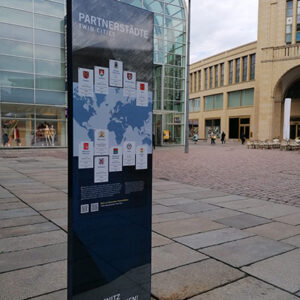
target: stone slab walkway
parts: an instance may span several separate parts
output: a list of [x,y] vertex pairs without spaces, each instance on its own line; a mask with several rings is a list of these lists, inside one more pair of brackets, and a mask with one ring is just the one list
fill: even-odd
[[[261,199],[232,194],[178,182],[159,179],[153,179],[153,227],[152,298],[162,300],[181,300],[185,299],[202,300],[295,300],[300,298],[300,208],[284,204],[277,204]],[[67,162],[63,151],[54,155],[16,154],[0,155],[0,299],[7,300],[31,299],[46,300],[66,300],[67,214]]]

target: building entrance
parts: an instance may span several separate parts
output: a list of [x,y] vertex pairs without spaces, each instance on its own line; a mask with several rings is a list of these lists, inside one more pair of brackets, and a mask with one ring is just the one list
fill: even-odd
[[298,118],[293,118],[291,119],[290,128],[290,139],[296,139],[296,138],[300,139],[300,117]]
[[232,139],[240,139],[242,133],[244,134],[246,139],[249,139],[251,135],[250,132],[250,118],[248,117],[240,117],[236,118],[230,118],[229,121],[229,138]]

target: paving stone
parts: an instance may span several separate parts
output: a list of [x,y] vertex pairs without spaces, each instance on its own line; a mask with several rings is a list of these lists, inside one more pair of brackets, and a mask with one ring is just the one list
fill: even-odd
[[273,222],[271,223],[262,225],[247,229],[245,231],[250,232],[258,235],[267,237],[275,240],[279,240],[283,239],[300,234],[300,227],[298,227],[290,225],[277,222]]
[[35,215],[37,216],[32,216],[16,218],[1,220],[0,221],[0,228],[6,228],[18,226],[33,224],[42,223],[47,222],[47,220],[41,216],[39,215]]
[[195,200],[181,197],[182,198],[174,198],[162,199],[154,200],[157,202],[161,204],[161,205],[170,206],[181,204],[198,203]]
[[152,247],[156,247],[161,246],[172,243],[172,240],[171,240],[160,235],[154,232],[152,232]]
[[239,267],[243,266],[274,256],[293,249],[293,246],[289,245],[276,241],[271,240],[263,237],[256,236],[240,240],[231,242],[224,244],[203,249],[201,249],[201,253],[203,253],[225,262],[235,267]]
[[191,214],[195,214],[200,212],[213,210],[218,208],[218,207],[207,203],[199,202],[195,202],[197,203],[192,203],[184,204],[173,206],[175,208],[180,211],[187,212],[185,213]]
[[62,208],[63,209],[68,207],[68,205],[67,201],[50,201],[50,202],[32,203],[31,202],[31,206],[35,209],[39,211],[49,210],[53,210]]
[[215,245],[221,244],[227,242],[236,240],[241,239],[252,236],[251,234],[242,231],[237,229],[231,228],[225,228],[223,229],[215,230],[207,232],[192,235],[186,236],[180,238],[176,238],[175,240],[190,247],[194,249],[198,249]]
[[25,299],[47,293],[66,288],[67,284],[67,264],[66,260],[61,262],[56,262],[47,264],[42,266],[38,266],[21,270],[0,274],[0,294],[3,299]]
[[10,271],[34,266],[48,263],[56,261],[65,260],[67,257],[67,243],[62,243],[60,244],[51,245],[49,246],[36,248],[14,252],[0,254],[0,273],[2,273]]
[[204,189],[199,191],[193,192],[179,193],[180,196],[196,200],[200,200],[208,198],[221,197],[229,195],[226,193],[221,192],[209,189]]
[[191,218],[191,215],[187,214],[183,212],[176,212],[172,213],[164,214],[153,215],[152,218],[152,222],[153,224],[158,223],[170,221],[175,220],[177,220]]
[[260,207],[256,207],[244,209],[238,209],[241,211],[258,216],[259,216],[270,219],[273,218],[277,218],[283,216],[290,215],[295,213],[300,212],[300,208],[279,204],[270,203],[269,205],[264,206]]
[[[0,197],[1,199],[6,198],[14,198],[15,196],[8,191],[3,189],[1,190],[0,191]],[[1,182],[2,184],[2,181]]]
[[9,219],[13,218],[29,216],[38,215],[38,213],[32,209],[30,208],[21,208],[23,209],[18,209],[6,210],[0,211],[0,220]]
[[298,298],[288,293],[274,287],[261,281],[251,277],[247,277],[214,290],[192,298],[189,300],[297,300]]
[[0,210],[6,210],[17,209],[21,208],[28,207],[26,204],[20,201],[19,202],[7,203],[0,203]]
[[2,204],[7,203],[11,203],[20,202],[20,200],[18,198],[14,197],[11,197],[7,198],[0,198],[0,203]]
[[277,221],[285,223],[292,225],[300,225],[300,213],[296,213],[298,214],[294,214],[286,216],[285,216],[278,218],[274,219]]
[[270,283],[281,288],[289,291],[296,294],[300,289],[300,249],[297,249],[290,252],[277,256],[270,258],[252,265],[248,267],[244,267],[243,270],[252,275]]
[[224,208],[216,208],[216,209],[208,211],[201,212],[193,215],[195,216],[204,217],[214,221],[220,219],[227,217],[230,217],[235,216],[241,214],[241,212],[239,212],[232,210]]
[[40,202],[59,201],[67,201],[67,196],[65,193],[56,191],[55,189],[55,192],[45,193],[32,193],[32,189],[30,192],[31,193],[21,193],[23,194],[19,197],[23,200],[29,203]]
[[27,235],[44,232],[57,230],[59,228],[53,224],[49,222],[44,222],[46,223],[31,224],[29,225],[19,226],[8,228],[1,229],[0,234],[0,239],[10,237],[14,237]]
[[171,243],[173,244],[168,244],[160,247],[156,247],[152,249],[152,274],[153,274],[175,268],[184,265],[197,262],[201,260],[207,259],[207,256],[200,253],[182,245],[175,243]]
[[238,215],[221,219],[218,219],[217,222],[225,225],[240,229],[244,229],[246,228],[255,226],[268,223],[271,222],[270,220],[260,217],[248,214],[240,214]]
[[237,270],[226,265],[211,259],[181,267],[168,271],[156,274],[152,276],[152,294],[160,300],[165,300],[169,299],[176,300],[186,299],[194,296],[200,293],[225,284],[243,277],[245,274]]
[[53,231],[35,234],[25,236],[8,238],[0,239],[0,245],[1,253],[13,251],[23,250],[38,247],[65,242],[67,239],[66,233],[61,230],[57,231]]
[[52,293],[37,297],[32,298],[32,299],[39,300],[66,300],[67,298],[67,290],[65,289],[63,290]]
[[63,217],[67,218],[68,212],[68,210],[66,209],[60,209],[56,210],[50,210],[44,211],[42,212],[43,216],[44,216],[50,219],[56,218],[60,218]]
[[168,207],[161,205],[153,205],[152,208],[152,215],[161,214],[176,212],[178,212],[178,210],[177,209],[173,207],[171,208],[172,207]]
[[151,225],[153,230],[154,231],[163,235],[170,238],[183,236],[217,229],[224,228],[224,226],[215,222],[202,218],[192,218],[188,219],[172,221],[161,223]]
[[226,195],[228,196],[215,197],[211,198],[207,198],[201,199],[201,201],[213,204],[221,203],[226,202],[237,201],[239,200],[246,199],[248,198],[243,196],[237,195]]
[[165,199],[174,198],[177,196],[172,194],[166,193],[165,193],[158,191],[153,190],[152,193],[152,199],[155,200]]
[[294,236],[287,239],[281,240],[281,242],[296,246],[296,247],[300,247],[300,235],[296,235],[298,236]]
[[[192,186],[187,186],[182,188],[178,187],[177,189],[172,189],[168,191],[168,193],[183,197],[194,199],[193,196],[198,195],[200,193],[198,189]],[[205,191],[206,192],[210,192],[210,190],[201,190],[201,193]]]
[[237,200],[229,202],[223,203],[218,203],[219,206],[231,209],[233,209],[237,210],[242,208],[246,208],[257,207],[267,205],[269,204],[269,202],[256,199],[245,199],[241,200]]

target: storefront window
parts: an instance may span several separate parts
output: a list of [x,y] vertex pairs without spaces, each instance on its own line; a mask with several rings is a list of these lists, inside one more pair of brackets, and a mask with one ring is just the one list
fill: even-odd
[[66,147],[66,126],[65,107],[50,107],[27,105],[3,104],[0,106],[1,112],[1,147],[38,147],[57,146]]

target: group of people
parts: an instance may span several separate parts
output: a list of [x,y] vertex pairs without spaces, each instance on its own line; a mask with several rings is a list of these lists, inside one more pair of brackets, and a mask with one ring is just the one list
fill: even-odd
[[[213,131],[209,132],[209,136],[211,141],[211,144],[215,144],[215,141],[217,137],[216,133],[212,130]],[[224,131],[223,130],[221,134],[221,138],[220,140],[222,144],[225,144],[226,142],[226,135]],[[197,144],[198,140],[198,133],[199,132],[195,131],[193,137],[194,144]],[[244,133],[242,132],[240,136],[242,144],[243,145],[245,143],[246,139],[246,137]]]

